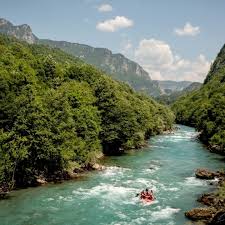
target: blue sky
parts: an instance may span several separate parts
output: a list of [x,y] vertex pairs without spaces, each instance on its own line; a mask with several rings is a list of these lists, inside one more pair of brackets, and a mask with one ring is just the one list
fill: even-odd
[[209,0],[132,0],[52,0],[0,0],[0,16],[9,20],[15,24],[22,24],[26,23],[30,25],[34,33],[40,38],[47,38],[57,40],[64,40],[81,43],[88,44],[95,47],[107,47],[115,53],[121,52],[126,56],[136,61],[140,64],[149,72],[150,76],[156,79],[191,80],[202,81],[207,73],[211,62],[215,57],[219,50],[225,42],[225,1],[221,0],[214,1]]

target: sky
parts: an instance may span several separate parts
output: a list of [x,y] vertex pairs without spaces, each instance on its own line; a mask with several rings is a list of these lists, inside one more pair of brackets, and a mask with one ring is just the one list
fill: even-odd
[[212,62],[225,42],[225,0],[113,0],[0,0],[0,17],[7,19],[16,25],[25,24],[30,25],[35,35],[40,38],[46,38],[56,40],[62,40],[90,45],[96,47],[102,47],[110,49],[114,53],[121,53],[140,64],[150,75],[151,79],[168,80],[174,80],[178,81],[183,80],[198,81],[202,82],[206,76]]

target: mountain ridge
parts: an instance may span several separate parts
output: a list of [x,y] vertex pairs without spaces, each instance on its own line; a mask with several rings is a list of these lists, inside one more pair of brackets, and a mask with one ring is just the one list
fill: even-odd
[[[169,92],[168,91],[164,94],[156,97],[156,100],[161,103],[169,105],[173,104],[177,99],[190,93],[191,92],[195,91],[201,88],[202,84],[203,83],[195,82],[190,82],[190,84],[186,87],[181,88],[183,89],[177,90],[176,90]],[[164,90],[166,90],[165,88]]]
[[144,92],[151,96],[155,97],[166,94],[166,95],[171,94],[174,92],[181,91],[193,82],[189,81],[152,80],[148,72],[144,70],[144,68],[134,61],[128,58],[120,53],[113,53],[109,48],[94,47],[86,44],[76,43],[60,40],[40,39],[35,35],[34,35],[30,26],[26,24],[19,25],[15,25],[6,19],[0,18],[0,33],[2,33],[13,36],[30,44],[34,44],[34,43],[47,45],[54,48],[58,48],[90,64],[95,66],[105,72],[113,78],[117,80],[122,81],[128,84],[133,88],[138,91]]
[[139,91],[143,91],[151,95],[158,95],[162,93],[157,83],[153,82],[148,73],[137,63],[129,59],[120,53],[112,53],[112,51],[106,48],[102,48],[98,47],[96,48],[85,44],[73,43],[65,41],[55,41],[47,39],[39,39],[37,43],[48,45],[52,47],[60,48],[60,49],[85,61],[88,63],[93,65],[107,73],[111,75],[115,79],[125,82],[132,86],[135,89]]
[[151,136],[172,128],[174,116],[170,109],[156,102],[150,97],[136,92],[125,83],[116,81],[95,67],[58,49],[36,44],[32,45],[9,36],[0,34],[0,138],[1,142],[0,153],[0,191],[7,192],[15,187],[17,188],[37,185],[39,178],[46,181],[62,180],[74,177],[75,169],[81,171],[92,168],[99,155],[121,154],[125,150],[138,148],[144,145],[146,140]]
[[35,43],[38,39],[33,33],[31,28],[30,26],[26,24],[18,25],[14,25],[9,21],[3,18],[0,18],[0,33],[2,33],[13,36],[21,40],[23,40],[31,44]]
[[192,83],[194,82],[188,81],[180,81],[164,80],[153,80],[157,82],[158,82],[159,86],[162,90],[164,94],[167,94],[167,90],[169,92],[168,94],[172,93],[173,92],[181,91],[186,88]]
[[74,56],[78,57],[88,63],[95,66],[108,74],[115,79],[122,81],[128,84],[136,90],[141,91],[153,96],[159,95],[161,94],[161,90],[158,85],[158,84],[152,81],[150,75],[137,63],[127,58],[120,53],[113,54],[111,50],[105,48],[93,47],[88,45],[77,43],[73,43],[66,41],[57,41],[46,39],[40,39],[32,33],[32,30],[30,26],[26,24],[20,25],[14,25],[6,19],[0,18],[0,33],[2,33],[13,36],[19,39],[27,42],[31,44],[37,43],[47,45],[51,47],[55,47],[60,49]]

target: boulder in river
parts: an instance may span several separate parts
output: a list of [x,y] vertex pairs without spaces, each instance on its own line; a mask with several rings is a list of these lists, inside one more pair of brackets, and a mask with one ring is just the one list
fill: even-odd
[[105,169],[105,166],[101,165],[97,163],[96,163],[92,165],[92,168],[95,170],[101,171]]
[[39,186],[47,184],[47,182],[44,177],[38,177],[36,180],[37,185]]
[[195,221],[200,220],[208,221],[208,220],[212,219],[215,213],[216,213],[216,209],[212,207],[208,207],[206,208],[194,208],[186,212],[185,211],[185,216],[190,219]]
[[210,193],[208,194],[204,194],[197,200],[200,202],[204,204],[204,205],[211,206],[215,205],[217,201],[217,199],[215,195],[216,194]]
[[211,171],[207,169],[199,168],[201,169],[197,169],[195,173],[196,177],[200,179],[206,179],[211,180],[209,179],[214,179],[214,178],[219,176],[219,174]]
[[217,209],[217,210],[224,209],[225,209],[225,198],[221,197],[216,194],[212,193],[208,194],[204,194],[197,200],[200,202],[204,204],[205,205],[213,207]]
[[85,171],[83,168],[74,168],[72,172],[73,173],[77,174],[82,173]]

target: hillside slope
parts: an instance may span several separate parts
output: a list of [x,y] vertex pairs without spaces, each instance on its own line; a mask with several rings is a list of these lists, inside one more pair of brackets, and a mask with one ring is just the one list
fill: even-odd
[[159,86],[163,91],[165,94],[169,94],[174,92],[181,91],[187,87],[193,82],[189,81],[179,81],[163,80],[156,80],[154,81],[158,82]]
[[159,102],[163,104],[169,105],[173,104],[176,100],[182,96],[184,96],[193,91],[200,89],[200,88],[202,85],[201,83],[197,82],[192,82],[190,85],[185,88],[181,88],[183,89],[179,91],[174,91],[169,94],[164,94],[157,97],[155,99]]
[[102,152],[106,154],[118,154],[123,149],[137,148],[143,145],[146,138],[171,128],[173,121],[173,113],[167,108],[157,103],[150,98],[137,93],[126,84],[115,81],[102,72],[78,59],[71,56],[58,49],[53,49],[49,47],[34,44],[30,45],[24,42],[20,42],[16,39],[0,35],[0,167],[0,187],[13,188],[14,183],[17,187],[35,185],[39,178],[47,180],[61,179],[69,176],[75,168],[87,167],[95,162],[98,154]]
[[59,48],[64,51],[74,56],[79,58],[88,63],[93,65],[102,70],[115,79],[128,83],[130,86],[139,91],[141,91],[153,96],[160,95],[161,91],[157,83],[152,81],[149,74],[138,64],[132,61],[125,57],[121,54],[113,54],[109,49],[101,48],[95,48],[87,45],[62,41],[44,40],[38,39],[32,32],[30,26],[26,25],[15,26],[8,21],[4,19],[0,19],[0,33],[2,33],[13,36],[21,40],[25,41],[29,43],[39,43]]
[[200,130],[200,138],[204,143],[208,144],[210,148],[214,151],[224,154],[225,152],[225,46],[223,46],[210,69],[203,86],[199,90],[192,92],[186,96],[180,98],[172,107],[176,114],[176,119],[178,123],[190,125],[196,127],[199,132]]
[[158,84],[152,81],[149,75],[140,65],[135,62],[128,59],[121,54],[113,54],[109,49],[101,48],[96,48],[86,45],[76,43],[72,43],[63,41],[43,40],[39,39],[39,43],[48,45],[52,47],[60,48],[60,49],[81,59],[88,63],[93,65],[102,70],[108,74],[115,79],[128,83],[132,87],[136,90],[145,92],[150,95],[155,96],[159,95],[161,92]]

